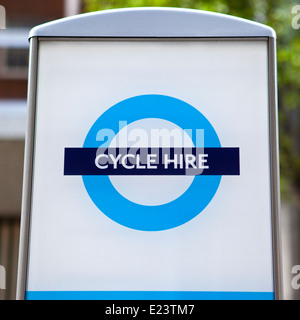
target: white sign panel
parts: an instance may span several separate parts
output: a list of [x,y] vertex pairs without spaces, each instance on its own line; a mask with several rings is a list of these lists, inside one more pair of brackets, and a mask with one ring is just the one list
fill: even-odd
[[31,148],[30,205],[24,200],[29,225],[26,268],[26,283],[22,288],[25,299],[142,299],[274,299],[276,288],[274,281],[275,270],[273,184],[270,139],[270,103],[269,46],[267,38],[240,39],[200,38],[189,39],[178,38],[150,39],[121,38],[117,39],[77,39],[41,38],[38,47],[38,62],[33,117],[35,125]]

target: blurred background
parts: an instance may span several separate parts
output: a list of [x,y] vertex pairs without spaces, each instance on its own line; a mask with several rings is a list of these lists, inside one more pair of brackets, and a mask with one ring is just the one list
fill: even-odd
[[28,34],[31,28],[39,24],[64,17],[86,12],[115,8],[160,6],[192,8],[228,14],[256,21],[273,27],[277,33],[278,41],[278,82],[280,154],[281,194],[281,225],[284,293],[284,299],[300,300],[300,289],[293,288],[291,284],[296,274],[292,274],[292,268],[300,263],[300,1],[281,0],[126,0],[0,0],[0,4],[6,9],[6,29],[0,31],[0,264],[6,268],[6,290],[0,290],[0,300],[15,300],[17,271],[23,172],[24,143],[26,122],[26,108],[28,61],[28,53],[29,49]]

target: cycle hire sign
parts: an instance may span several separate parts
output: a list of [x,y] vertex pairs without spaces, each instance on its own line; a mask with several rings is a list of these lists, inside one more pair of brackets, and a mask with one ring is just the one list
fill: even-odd
[[101,300],[188,299],[272,299],[280,297],[279,240],[278,233],[278,171],[276,110],[275,37],[272,29],[256,23],[225,15],[185,9],[140,8],[103,11],[60,20],[33,28],[30,37],[31,49],[29,95],[29,116],[26,146],[18,292],[18,299],[97,299]]

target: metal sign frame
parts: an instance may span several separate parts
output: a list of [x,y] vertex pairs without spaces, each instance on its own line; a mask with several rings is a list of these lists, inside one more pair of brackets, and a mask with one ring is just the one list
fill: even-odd
[[28,266],[32,190],[32,176],[33,170],[36,104],[39,45],[41,41],[62,40],[88,40],[93,41],[110,40],[156,40],[195,40],[199,41],[212,39],[226,41],[234,40],[249,41],[259,39],[268,43],[268,73],[269,95],[269,130],[271,193],[273,260],[275,299],[282,299],[281,253],[279,212],[280,208],[279,183],[279,162],[278,139],[276,51],[276,34],[272,28],[253,22],[242,19],[221,14],[206,12],[197,10],[168,8],[136,8],[134,9],[127,9],[109,10],[76,16],[59,20],[36,27],[30,32],[30,60],[28,94],[28,123],[26,137],[23,192],[19,260],[17,295],[17,299],[24,299],[25,295]]

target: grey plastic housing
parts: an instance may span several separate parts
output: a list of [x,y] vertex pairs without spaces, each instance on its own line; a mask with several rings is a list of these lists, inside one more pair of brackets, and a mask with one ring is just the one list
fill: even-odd
[[197,10],[170,8],[153,8],[138,8],[107,10],[75,16],[58,20],[35,27],[30,33],[30,60],[28,94],[28,115],[25,151],[22,209],[19,257],[17,295],[17,299],[25,299],[28,271],[31,213],[31,199],[32,195],[36,105],[38,88],[37,84],[39,64],[39,42],[44,41],[95,41],[110,40],[117,41],[121,40],[138,41],[142,38],[150,41],[178,40],[207,41],[211,39],[218,41],[250,41],[254,40],[265,41],[268,47],[269,118],[269,126],[271,181],[272,230],[273,252],[273,271],[275,299],[283,299],[280,223],[279,161],[278,128],[276,50],[276,33],[272,28],[258,23],[227,15]]
[[218,37],[276,37],[274,30],[267,26],[251,21],[223,14],[208,12],[199,10],[172,8],[138,8],[107,10],[100,11],[92,13],[82,14],[48,23],[33,28],[29,37],[118,37],[203,37],[207,38]]

